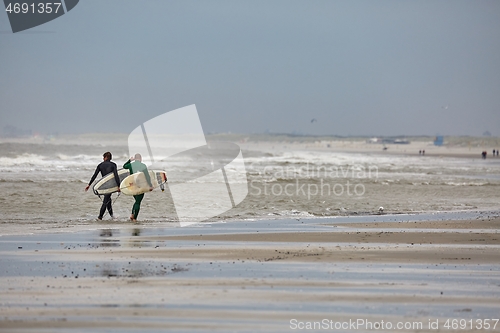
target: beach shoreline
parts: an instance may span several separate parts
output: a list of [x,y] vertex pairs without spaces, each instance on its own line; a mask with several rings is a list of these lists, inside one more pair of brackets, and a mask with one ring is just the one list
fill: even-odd
[[[494,137],[447,136],[444,144],[440,146],[434,145],[432,136],[410,136],[408,144],[400,144],[377,142],[370,142],[369,138],[356,136],[348,137],[322,136],[295,136],[283,134],[243,134],[216,133],[207,135],[207,141],[227,141],[237,143],[243,150],[280,152],[289,151],[317,151],[353,153],[370,153],[386,155],[403,155],[429,157],[473,158],[482,159],[481,152],[486,151],[487,157],[493,159],[497,157],[491,154],[493,149],[500,149],[500,138]],[[79,146],[83,145],[102,146],[105,141],[107,147],[118,149],[127,148],[128,133],[87,133],[85,134],[64,134],[52,136],[12,137],[0,137],[0,144],[10,144],[14,143],[32,145],[57,145],[61,146],[70,145]]]
[[[389,322],[404,321],[409,314],[413,321],[426,322],[430,320],[462,319],[493,318],[500,308],[497,301],[500,294],[500,219],[497,214],[487,213],[475,219],[426,221],[412,221],[394,215],[366,217],[376,221],[350,221],[346,219],[272,220],[227,222],[179,228],[122,228],[41,235],[0,237],[2,269],[0,293],[2,316],[0,320],[2,331],[36,331],[41,328],[64,331],[80,329],[150,331],[165,329],[197,332],[215,329],[222,331],[255,331],[280,332],[290,330],[291,320],[314,321],[326,318],[337,321],[346,321],[358,318]],[[414,332],[447,331],[442,327],[438,330],[422,328]]]

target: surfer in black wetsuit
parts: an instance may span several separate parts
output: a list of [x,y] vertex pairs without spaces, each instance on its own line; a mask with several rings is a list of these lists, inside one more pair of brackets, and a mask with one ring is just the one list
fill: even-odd
[[[112,156],[111,152],[107,152],[103,154],[103,162],[98,165],[90,181],[84,190],[87,192],[90,186],[96,178],[99,173],[100,172],[103,177],[110,173],[114,173],[115,180],[119,187],[120,181],[117,171],[117,167],[115,163],[111,162]],[[102,220],[106,209],[106,207],[111,217],[113,218],[112,202],[111,198],[111,194],[105,194],[103,200],[98,219]],[[120,190],[118,187],[118,193]]]

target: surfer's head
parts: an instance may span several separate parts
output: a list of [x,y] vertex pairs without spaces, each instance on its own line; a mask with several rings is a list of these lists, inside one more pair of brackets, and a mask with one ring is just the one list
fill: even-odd
[[103,159],[107,161],[110,161],[112,158],[112,154],[109,152],[105,152],[103,155]]
[[135,154],[134,158],[136,159],[134,160],[142,161],[142,157],[141,154],[137,153],[138,154]]

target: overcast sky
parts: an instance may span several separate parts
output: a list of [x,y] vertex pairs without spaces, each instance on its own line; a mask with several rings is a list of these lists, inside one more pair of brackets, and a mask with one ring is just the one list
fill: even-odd
[[305,1],[250,1],[82,0],[73,10],[55,20],[23,32],[12,34],[6,12],[0,13],[0,120],[2,126],[10,125],[41,132],[129,132],[144,121],[168,111],[195,103],[205,132],[261,133],[265,132],[340,135],[482,135],[486,130],[500,137],[500,1]]

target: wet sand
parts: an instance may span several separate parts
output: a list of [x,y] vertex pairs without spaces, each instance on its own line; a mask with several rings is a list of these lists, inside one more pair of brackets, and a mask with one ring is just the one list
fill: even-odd
[[[0,237],[0,294],[1,306],[0,327],[1,332],[33,331],[68,332],[85,330],[113,332],[176,331],[190,332],[221,331],[253,332],[257,331],[274,332],[297,331],[300,326],[329,319],[331,323],[362,319],[377,323],[420,322],[423,326],[403,331],[426,332],[449,332],[444,326],[447,319],[495,319],[500,311],[500,219],[492,213],[490,217],[479,214],[476,219],[425,221],[409,216],[381,216],[352,219],[343,218],[303,220],[245,221],[199,225],[183,228],[147,228],[140,225],[119,225],[115,228],[71,233]],[[439,321],[439,329],[429,329],[429,321]],[[357,326],[353,331],[372,331],[365,326]],[[500,325],[491,331],[500,331]]]

